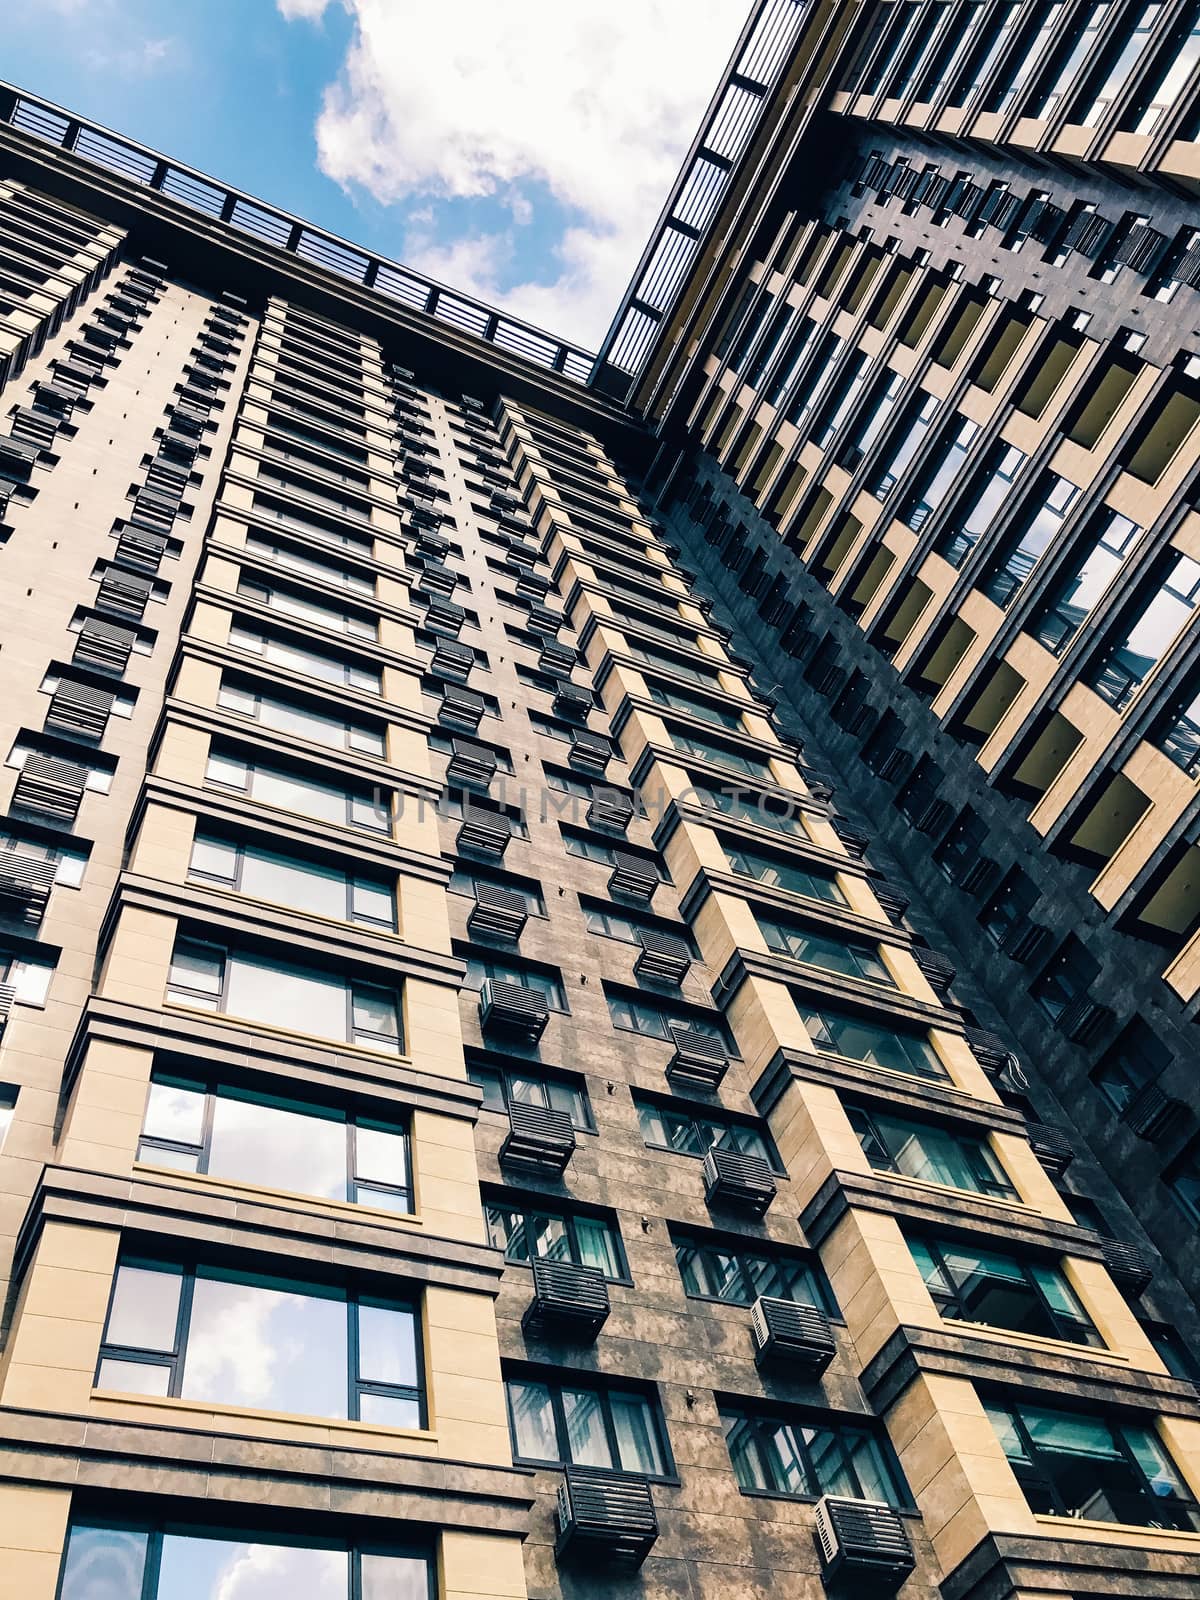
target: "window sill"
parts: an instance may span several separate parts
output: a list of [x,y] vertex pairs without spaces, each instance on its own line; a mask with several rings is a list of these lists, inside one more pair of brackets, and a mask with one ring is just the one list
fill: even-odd
[[297,1040],[311,1047],[326,1051],[348,1051],[391,1063],[410,1067],[414,1065],[412,1057],[402,1050],[395,1051],[376,1049],[351,1041],[304,1033],[241,1017],[213,1008],[192,1005],[167,997],[163,1003],[166,1012],[176,1011],[205,1019],[210,1023],[251,1031],[266,1038],[277,1038],[282,1041]]
[[336,1201],[295,1191],[276,1189],[242,1180],[202,1173],[194,1173],[178,1168],[135,1160],[132,1172],[153,1175],[156,1181],[176,1182],[182,1187],[197,1183],[213,1189],[235,1190],[239,1194],[284,1204],[295,1209],[313,1209],[337,1215],[356,1222],[385,1222],[405,1228],[422,1229],[425,1219],[414,1213],[395,1212],[345,1201]]
[[[889,1181],[912,1189],[919,1194],[930,1194],[943,1198],[950,1196],[965,1196],[976,1201],[981,1201],[1008,1209],[1023,1216],[1040,1217],[1046,1215],[1037,1208],[1020,1200],[990,1194],[974,1189],[962,1189],[952,1185],[942,1184],[880,1169],[870,1168],[872,1173]],[[1066,1219],[1052,1218],[1056,1223]]]
[[[750,1489],[739,1487],[739,1493],[746,1498],[759,1499],[777,1502],[815,1506],[825,1496],[821,1495],[805,1495],[760,1489]],[[920,1519],[922,1514],[915,1505],[906,1504],[892,1507],[899,1515]]]
[[145,1411],[161,1413],[161,1423],[169,1426],[174,1421],[185,1427],[191,1417],[206,1431],[235,1434],[238,1430],[231,1426],[227,1430],[221,1423],[265,1423],[271,1437],[312,1437],[304,1441],[316,1444],[329,1443],[328,1436],[350,1434],[361,1437],[365,1446],[388,1440],[403,1440],[434,1447],[438,1444],[438,1432],[427,1429],[398,1429],[354,1420],[296,1414],[255,1408],[228,1406],[188,1399],[144,1395],[108,1389],[92,1388],[91,1399],[93,1405],[112,1406],[137,1407]]
[[985,1342],[998,1341],[1025,1349],[1069,1356],[1077,1360],[1090,1359],[1126,1368],[1133,1365],[1129,1356],[1105,1346],[1088,1345],[1081,1342],[1034,1335],[984,1324],[940,1318],[939,1328],[950,1334],[960,1333],[968,1338]]
[[[523,1458],[514,1453],[513,1460],[515,1466],[538,1471],[564,1471],[569,1466],[575,1464],[557,1460],[551,1461]],[[677,1474],[666,1474],[660,1475],[630,1471],[626,1475],[653,1485],[672,1487],[681,1487],[681,1480]],[[599,1470],[625,1471],[625,1469],[612,1468]]]
[[1188,1552],[1200,1551],[1200,1531],[1151,1528],[1136,1524],[1127,1524],[1050,1514],[1034,1513],[1034,1520],[1039,1526],[1061,1538],[1067,1529],[1074,1531],[1083,1530],[1099,1542],[1128,1547],[1133,1542],[1147,1541],[1157,1545],[1164,1542]]

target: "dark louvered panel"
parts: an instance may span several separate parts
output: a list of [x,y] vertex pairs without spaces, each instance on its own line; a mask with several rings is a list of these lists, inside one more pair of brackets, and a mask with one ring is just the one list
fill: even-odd
[[119,674],[124,672],[138,636],[132,631],[106,622],[98,618],[88,617],[83,622],[75,644],[73,659],[76,663]]
[[610,1309],[608,1288],[603,1273],[596,1268],[536,1257],[532,1263],[534,1297],[522,1317],[523,1331],[530,1336],[564,1337],[574,1342],[592,1342],[608,1317]]
[[0,470],[9,475],[27,478],[37,459],[38,449],[33,445],[15,438],[0,436]]
[[729,1063],[728,1052],[723,1042],[718,1036],[678,1023],[670,1023],[669,1029],[675,1047],[673,1056],[666,1070],[668,1079],[676,1087],[713,1091],[719,1086],[728,1068]]
[[476,884],[476,900],[467,920],[468,929],[475,935],[486,935],[511,942],[517,940],[527,921],[528,909],[525,896],[504,886],[481,882]]
[[130,518],[155,532],[166,534],[170,532],[179,509],[178,500],[154,491],[148,487],[143,487],[135,496]]
[[57,869],[55,863],[13,850],[2,850],[0,854],[0,914],[11,917],[17,916],[32,924],[40,922],[54,883]]
[[445,775],[451,781],[485,789],[489,786],[497,771],[497,759],[494,751],[487,746],[465,739],[455,738],[451,741],[452,751]]
[[450,541],[438,532],[428,529],[421,529],[416,538],[416,550],[419,556],[436,561],[443,561],[450,554]]
[[0,984],[0,1033],[7,1021],[16,998],[16,991],[14,986],[9,984]]
[[918,965],[929,984],[940,997],[945,997],[953,984],[957,975],[953,962],[942,953],[918,944],[913,949],[912,953]]
[[64,679],[59,682],[51,697],[45,720],[45,727],[74,735],[97,740],[103,737],[115,698],[113,692],[85,684]]
[[909,897],[890,883],[879,879],[870,879],[870,886],[889,921],[898,927],[902,925],[910,903]]
[[99,608],[139,620],[143,617],[153,591],[153,583],[148,577],[130,572],[122,568],[111,567],[105,571],[98,588],[96,602]]
[[556,636],[563,624],[564,619],[561,614],[536,601],[529,605],[527,625],[530,631],[540,635]]
[[964,1037],[975,1058],[988,1076],[999,1089],[1016,1094],[1023,1093],[1028,1087],[1028,1080],[1015,1054],[1011,1052],[1001,1038],[988,1030],[968,1026],[964,1031]]
[[429,601],[426,611],[426,619],[430,628],[457,637],[466,621],[466,613],[464,608],[446,599],[436,597]]
[[895,1509],[880,1502],[825,1496],[817,1504],[815,1534],[826,1588],[838,1593],[854,1593],[871,1598],[895,1594],[915,1568],[915,1556],[902,1519]]
[[593,792],[585,818],[591,826],[605,828],[624,833],[636,812],[633,797],[621,790],[606,788],[596,788]]
[[610,891],[622,894],[634,899],[647,902],[651,900],[659,882],[659,876],[652,862],[643,857],[621,850],[613,850],[613,870],[608,883]]
[[161,498],[165,502],[178,502],[186,489],[190,474],[189,467],[160,454],[150,464],[147,470],[146,491]]
[[414,529],[419,530],[427,529],[436,530],[440,528],[444,520],[444,514],[435,508],[432,502],[432,496],[422,499],[411,492],[408,498],[408,506],[410,521]]
[[490,497],[490,505],[496,511],[504,513],[512,513],[523,509],[523,503],[520,498],[506,491],[500,490],[494,490]]
[[553,707],[558,714],[576,720],[585,720],[594,705],[594,698],[591,689],[576,684],[569,679],[557,679],[553,692]]
[[1149,272],[1167,244],[1166,236],[1147,223],[1137,223],[1128,229],[1113,251],[1115,259],[1128,266],[1134,271],[1143,274]]
[[500,1161],[510,1167],[543,1173],[559,1174],[566,1168],[576,1148],[576,1134],[569,1115],[565,1110],[513,1101],[509,1107],[509,1129],[499,1153]]
[[468,807],[465,813],[456,837],[456,844],[460,850],[465,850],[497,860],[503,858],[512,835],[508,820],[503,814]]
[[430,665],[432,672],[440,678],[456,682],[465,682],[475,663],[474,652],[470,646],[446,639],[439,639],[435,646]]
[[1035,923],[1021,921],[1015,923],[1007,930],[999,946],[1010,958],[1024,966],[1032,966],[1038,964],[1048,952],[1052,941],[1052,936],[1046,928]]
[[870,845],[870,836],[840,816],[834,815],[829,819],[834,831],[850,856],[861,860],[865,855]]
[[989,191],[977,210],[976,220],[981,223],[991,225],[998,225],[997,219],[1007,206],[1012,197],[1005,186],[996,186]]
[[1154,1274],[1154,1264],[1146,1252],[1127,1241],[1104,1237],[1101,1242],[1104,1261],[1112,1278],[1123,1291],[1135,1297],[1140,1295],[1152,1282]]
[[1059,1030],[1074,1042],[1087,1046],[1095,1043],[1113,1028],[1115,1019],[1113,1011],[1084,994],[1077,997],[1059,1016],[1056,1024]]
[[578,662],[578,653],[575,648],[557,640],[548,638],[540,640],[539,670],[554,675],[567,676]]
[[819,1376],[828,1366],[836,1353],[836,1343],[827,1317],[818,1307],[779,1298],[760,1296],[752,1306],[751,1323],[756,1363],[761,1367],[774,1365],[807,1378]]
[[1106,219],[1093,212],[1081,211],[1070,223],[1063,237],[1063,247],[1077,252],[1088,259],[1095,259],[1112,231],[1113,225]]
[[438,720],[441,725],[470,732],[477,730],[486,710],[486,703],[482,694],[460,685],[447,684],[444,689],[438,713]]
[[170,424],[172,428],[189,437],[198,440],[205,430],[208,417],[207,409],[180,401],[170,411]]
[[429,596],[440,595],[447,596],[453,593],[459,582],[458,574],[442,563],[431,561],[426,564],[420,578],[418,587],[421,592]]
[[1040,243],[1049,244],[1062,228],[1066,214],[1062,207],[1048,201],[1039,202],[1039,208],[1032,222],[1029,232],[1031,237]]
[[638,929],[638,938],[641,949],[633,967],[639,977],[678,986],[688,972],[691,962],[691,953],[686,941],[676,935],[655,929]]
[[[538,560],[537,552],[525,545],[523,540],[512,537],[505,559],[505,566],[518,575],[528,584]],[[530,594],[539,594],[544,596],[549,586],[548,580],[538,579],[538,586],[522,588],[522,583],[518,583],[518,591]]]
[[88,773],[85,767],[65,760],[39,755],[28,755],[20,772],[13,794],[13,806],[71,824],[77,816],[85,789]]
[[563,1481],[558,1490],[556,1510],[556,1556],[561,1560],[620,1571],[636,1571],[658,1538],[658,1524],[649,1485],[644,1478],[570,1465],[565,1468]]
[[133,524],[126,524],[118,538],[116,548],[116,556],[120,564],[144,571],[157,572],[167,550],[167,540],[165,536]]
[[835,791],[835,780],[833,775],[824,770],[802,762],[797,762],[797,768],[812,798],[825,803],[833,798]]
[[540,1037],[549,1020],[549,1006],[546,996],[539,990],[527,985],[488,979],[484,983],[480,993],[480,1021],[483,1028],[501,1031],[533,1040]]
[[990,858],[981,856],[969,864],[957,879],[958,884],[965,892],[977,897],[989,894],[999,881],[1001,870],[998,864]]
[[767,1162],[758,1156],[720,1148],[711,1148],[704,1157],[703,1170],[707,1202],[711,1205],[722,1205],[760,1218],[768,1210],[775,1197],[777,1190],[775,1178]]
[[1121,1113],[1121,1119],[1138,1137],[1153,1143],[1179,1131],[1187,1120],[1187,1108],[1182,1102],[1169,1096],[1156,1083],[1148,1083],[1136,1092]]
[[612,744],[607,736],[576,728],[572,733],[572,741],[568,760],[572,766],[589,773],[602,776],[613,754]]
[[1045,1170],[1055,1176],[1063,1174],[1074,1159],[1076,1153],[1073,1143],[1065,1130],[1057,1126],[1034,1123],[1027,1123],[1026,1131],[1032,1150]]

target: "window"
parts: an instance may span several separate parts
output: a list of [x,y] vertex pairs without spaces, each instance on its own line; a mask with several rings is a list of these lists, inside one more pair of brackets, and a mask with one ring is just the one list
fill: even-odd
[[[566,854],[610,866],[615,864],[614,845],[608,840],[562,827],[560,829]],[[642,861],[648,871],[663,881],[668,881],[665,870],[653,857],[639,855],[637,860]],[[622,845],[623,854],[636,854]]]
[[[1121,121],[1122,128],[1140,135],[1150,134],[1174,105],[1200,59],[1200,11],[1194,4],[1186,9],[1180,23],[1147,71]],[[1193,129],[1181,130],[1181,137],[1194,137]],[[1151,6],[1150,11],[1161,12],[1161,6]]]
[[[889,448],[868,481],[869,492],[882,500],[888,495],[911,464],[922,444],[938,408],[939,402],[936,396],[919,390],[909,405]],[[860,460],[869,447],[858,440]],[[902,386],[903,380],[894,375],[898,380],[898,386]]]
[[1087,617],[1129,554],[1132,546],[1144,531],[1122,515],[1105,506],[1091,520],[1068,578],[1054,586],[1047,604],[1037,613],[1030,624],[1031,630],[1042,643],[1057,654],[1061,653]]
[[315,1417],[344,1418],[411,1430],[424,1426],[415,1308],[336,1288],[201,1265],[189,1267],[132,1259],[118,1264],[101,1348],[96,1387]]
[[487,956],[467,955],[464,987],[478,991],[485,981],[500,982],[521,985],[536,990],[544,996],[550,1009],[565,1013],[568,1009],[560,975],[556,972]]
[[803,429],[805,423],[819,404],[832,377],[846,342],[841,336],[827,331],[820,340],[804,383],[799,386],[786,414],[787,420],[798,429]]
[[753,879],[765,885],[785,890],[810,899],[843,905],[849,902],[832,874],[746,847],[722,843],[729,868],[736,874]]
[[687,947],[692,957],[696,957],[696,949],[688,928],[683,924],[665,924],[631,916],[605,904],[593,903],[581,905],[588,930],[595,934],[628,943],[640,944],[640,932],[648,929],[665,932],[682,941]]
[[14,1116],[18,1091],[15,1085],[0,1084],[0,1152],[2,1152],[5,1138]]
[[647,687],[650,699],[656,703],[694,716],[712,724],[733,731],[741,730],[741,717],[739,713],[723,706],[715,705],[699,696],[677,689],[667,687],[653,681],[647,681]]
[[827,398],[823,410],[812,431],[814,442],[823,448],[830,443],[851,414],[863,389],[870,367],[869,357],[862,351],[855,351],[849,357],[839,380]]
[[0,831],[0,861],[6,852],[36,860],[55,863],[56,867],[54,882],[56,886],[77,888],[81,883],[88,858],[86,853],[66,846],[50,845],[16,834]]
[[979,538],[994,526],[1015,486],[1016,480],[1027,459],[1024,453],[1000,440],[992,449],[984,466],[948,517],[947,524],[936,543],[935,550],[957,569],[963,565]]
[[[510,753],[501,747],[473,738],[472,743],[485,750],[493,757],[497,771],[510,775],[514,773],[514,767]],[[435,729],[428,732],[427,739],[428,748],[449,757],[453,755],[455,743],[461,736],[441,732]]]
[[803,1023],[816,1048],[822,1052],[842,1056],[867,1065],[927,1078],[943,1078],[947,1076],[941,1061],[923,1033],[882,1025],[868,1019],[827,1007],[816,1008],[804,997],[796,996],[796,1003]]
[[1151,1427],[1111,1422],[1079,1412],[997,1401],[987,1405],[988,1414],[1031,1509],[1037,1513],[1136,1526],[1200,1530],[1200,1511],[1169,1455]]
[[1144,586],[1133,602],[1126,607],[1109,643],[1091,669],[1088,680],[1099,695],[1120,711],[1125,707],[1191,618],[1200,600],[1200,562],[1177,553],[1152,585]]
[[682,798],[693,798],[706,809],[720,812],[735,819],[778,832],[809,839],[801,817],[798,796],[786,791],[757,792],[731,786],[717,789],[693,780]]
[[304,1537],[278,1538],[246,1534],[239,1537],[218,1536],[203,1529],[174,1528],[171,1532],[77,1521],[70,1528],[57,1600],[229,1600],[246,1573],[263,1593],[253,1574],[270,1574],[266,1581],[278,1591],[312,1600],[429,1600],[432,1591],[430,1563],[425,1556],[373,1545],[349,1547]]
[[206,766],[205,781],[208,786],[233,789],[248,796],[258,803],[338,825],[386,834],[390,829],[390,792],[350,784],[344,787],[301,776],[286,769],[241,757],[217,747],[212,750]]
[[668,725],[668,735],[675,750],[698,757],[720,767],[762,780],[770,781],[772,774],[769,763],[737,749],[705,738],[697,733]]
[[712,1147],[760,1157],[777,1171],[782,1171],[778,1156],[765,1134],[753,1125],[680,1105],[650,1100],[634,1095],[634,1101],[644,1142],[649,1146],[701,1158]]
[[656,1403],[643,1392],[510,1376],[506,1382],[514,1458],[520,1462],[547,1465],[571,1464],[618,1470],[653,1477],[665,1477],[671,1470],[662,1420]]
[[300,591],[266,584],[244,573],[239,580],[237,591],[239,596],[252,599],[281,614],[334,631],[372,640],[377,639],[378,629],[375,620],[359,612],[348,612],[325,604]]
[[1027,1261],[965,1241],[908,1236],[907,1243],[927,1288],[942,1318],[1103,1348],[1103,1341],[1059,1268],[1039,1261]]
[[802,962],[851,977],[894,986],[895,982],[873,944],[847,936],[830,935],[771,917],[757,910],[754,917],[771,951]]
[[905,381],[901,374],[887,369],[876,383],[837,459],[841,466],[852,471],[864,460],[881,436],[904,389]]
[[1100,968],[1095,959],[1074,936],[1068,936],[1041,974],[1029,987],[1029,992],[1041,1009],[1053,1020],[1058,1020],[1074,1002],[1082,996],[1099,975]]
[[448,886],[449,892],[476,899],[479,885],[485,884],[503,888],[523,898],[528,915],[545,916],[545,904],[540,888],[534,883],[499,874],[489,874],[476,869],[468,870],[456,867],[451,876]]
[[793,334],[788,346],[764,392],[764,399],[772,406],[777,406],[782,398],[790,389],[804,363],[817,332],[817,323],[808,317],[804,317]]
[[1200,1144],[1193,1142],[1180,1160],[1176,1162],[1164,1177],[1164,1181],[1172,1198],[1193,1224],[1200,1225]]
[[679,1272],[687,1297],[749,1307],[760,1296],[777,1298],[815,1307],[834,1317],[839,1315],[832,1291],[819,1265],[797,1256],[774,1252],[768,1253],[744,1245],[742,1240],[706,1238],[672,1230],[672,1235]]
[[998,891],[987,901],[977,920],[993,943],[1002,948],[1018,929],[1027,925],[1040,896],[1031,879],[1019,868],[1013,868],[1006,876]]
[[614,1221],[583,1213],[567,1213],[535,1203],[526,1204],[508,1203],[500,1198],[484,1202],[484,1213],[489,1242],[504,1251],[507,1261],[528,1262],[533,1258],[567,1262],[598,1269],[607,1279],[629,1281],[618,1230]]
[[1169,1051],[1148,1025],[1136,1018],[1118,1036],[1114,1042],[1104,1053],[1091,1073],[1092,1080],[1117,1112],[1122,1113],[1141,1090],[1158,1078],[1171,1061]]
[[407,1134],[402,1128],[328,1107],[230,1087],[156,1076],[151,1083],[138,1151],[138,1161],[338,1201],[347,1201],[402,1214],[413,1211]]
[[694,682],[719,690],[720,686],[717,671],[705,668],[656,648],[628,639],[624,646],[625,653],[634,659]]
[[1200,689],[1187,688],[1150,733],[1151,740],[1175,764],[1192,777],[1200,775]]
[[920,1124],[856,1106],[847,1106],[847,1114],[867,1158],[874,1169],[966,1191],[1010,1199],[1019,1198],[984,1139],[976,1135],[961,1133],[929,1124]]
[[1086,81],[1069,114],[1071,121],[1086,127],[1097,127],[1104,119],[1113,103],[1123,92],[1149,42],[1150,37],[1163,11],[1163,0],[1154,0],[1131,15],[1126,31],[1117,36],[1116,53],[1108,52],[1101,56],[1095,70]]
[[1043,60],[1063,10],[1062,0],[1034,6],[1029,20],[1016,43],[1005,59],[1004,65],[982,108],[993,113],[1007,110],[1013,103],[1038,62]]
[[253,653],[276,665],[322,682],[343,685],[376,695],[381,692],[381,674],[378,668],[329,653],[300,646],[277,635],[270,635],[235,623],[230,630],[229,642],[233,647]]
[[567,1111],[576,1130],[593,1131],[594,1127],[584,1086],[563,1079],[541,1076],[517,1068],[509,1069],[468,1061],[468,1079],[483,1091],[483,1108],[495,1111],[507,1111],[512,1104],[527,1104]]
[[166,997],[169,1002],[223,1014],[272,1027],[344,1041],[398,1055],[401,1049],[399,994],[393,988],[331,976],[328,972],[200,942],[184,938],[177,942],[169,974]]
[[341,748],[382,757],[386,748],[382,726],[351,722],[298,701],[264,694],[249,683],[225,677],[218,694],[218,705],[258,721],[264,726],[292,737],[307,740],[333,748]]
[[760,343],[753,360],[745,372],[743,381],[751,387],[757,389],[767,371],[773,364],[784,343],[797,315],[796,309],[786,302],[777,309],[770,327]]
[[762,291],[749,316],[737,337],[730,354],[728,364],[733,371],[740,373],[753,346],[770,313],[774,297],[770,291]]
[[944,503],[948,493],[970,455],[972,443],[980,430],[977,423],[957,415],[918,475],[917,485],[901,506],[900,517],[913,530],[919,530],[930,515]]
[[1058,537],[1066,518],[1079,495],[1078,487],[1056,474],[1048,473],[1037,490],[1020,511],[1017,530],[1005,537],[1003,551],[979,584],[983,592],[998,605],[1007,607],[1045,552]]
[[721,1015],[691,1011],[634,991],[618,991],[605,988],[612,1025],[619,1030],[631,1031],[666,1040],[673,1040],[672,1024],[717,1038],[731,1051],[732,1041]]
[[195,838],[189,871],[189,880],[213,882],[251,897],[325,917],[395,931],[395,891],[387,881],[309,860],[289,856],[202,833]]
[[1104,25],[1113,9],[1112,0],[1102,0],[1093,4],[1075,21],[1054,55],[1024,109],[1024,115],[1045,120],[1053,115],[1064,95],[1071,87],[1079,70],[1096,55]]
[[965,52],[973,47],[976,37],[976,29],[984,0],[967,0],[955,19],[955,26],[944,33],[940,45],[929,63],[917,94],[918,103],[933,102],[951,82]]
[[719,1409],[734,1475],[743,1493],[757,1493],[814,1499],[826,1494],[903,1506],[908,1504],[891,1451],[873,1429],[828,1416],[804,1420],[765,1415],[725,1403]]
[[55,971],[52,963],[31,958],[13,956],[0,949],[0,983],[11,987],[14,992],[13,998],[16,1002],[40,1007],[45,1004],[50,982]]

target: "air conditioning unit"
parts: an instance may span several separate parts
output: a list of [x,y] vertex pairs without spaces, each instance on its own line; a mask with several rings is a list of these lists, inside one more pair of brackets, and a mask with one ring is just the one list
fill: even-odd
[[456,844],[460,850],[468,850],[498,860],[502,859],[512,836],[507,817],[501,813],[492,812],[471,807],[465,813],[456,837]]
[[743,1211],[755,1217],[763,1216],[773,1201],[777,1192],[776,1180],[769,1165],[762,1157],[715,1147],[709,1149],[704,1158],[703,1171],[707,1201],[711,1205],[715,1204]]
[[555,1175],[561,1174],[569,1162],[576,1148],[576,1134],[568,1111],[520,1102],[511,1102],[509,1106],[509,1130],[499,1152],[499,1159],[504,1165],[526,1171]]
[[486,935],[512,942],[518,939],[527,921],[528,909],[525,897],[516,891],[499,885],[480,882],[476,884],[476,901],[467,919],[468,929],[475,935]]
[[691,965],[691,952],[684,938],[656,929],[645,928],[636,930],[641,949],[633,967],[638,976],[674,986],[681,984]]
[[718,1087],[728,1069],[729,1061],[727,1049],[718,1036],[692,1028],[680,1023],[670,1023],[669,1028],[676,1050],[666,1070],[666,1075],[673,1086],[712,1092]]
[[587,1567],[628,1572],[637,1570],[658,1538],[658,1523],[649,1485],[644,1478],[587,1467],[568,1465],[557,1493],[555,1556],[561,1561],[586,1563]]
[[125,526],[118,538],[115,552],[117,560],[125,565],[157,572],[166,552],[167,540],[164,535],[131,523]]
[[935,993],[942,997],[946,995],[953,984],[957,975],[957,971],[953,963],[942,953],[920,945],[914,945],[912,952],[918,966]]
[[107,570],[99,584],[96,599],[96,606],[138,619],[143,617],[153,590],[151,579],[113,567]]
[[1122,1290],[1134,1297],[1140,1296],[1153,1280],[1154,1266],[1151,1258],[1137,1246],[1131,1243],[1105,1236],[1101,1241],[1104,1262],[1112,1278]]
[[12,806],[32,811],[66,824],[73,823],[78,813],[86,786],[88,771],[83,766],[56,758],[32,754],[26,757],[17,779],[12,798]]
[[532,1263],[534,1295],[522,1318],[522,1329],[529,1336],[558,1336],[582,1343],[593,1341],[609,1315],[610,1305],[607,1281],[599,1269],[567,1262],[535,1257]]
[[593,692],[588,688],[576,684],[569,679],[558,679],[555,684],[553,695],[553,708],[559,715],[578,720],[586,720],[595,703]]
[[1075,1147],[1065,1130],[1056,1126],[1030,1122],[1026,1126],[1026,1133],[1033,1151],[1044,1169],[1052,1176],[1058,1176],[1065,1172],[1075,1157]]
[[77,637],[72,659],[75,663],[120,675],[124,672],[137,639],[135,632],[89,616],[84,621]]
[[497,772],[497,759],[494,751],[487,746],[470,740],[455,738],[451,742],[451,756],[446,769],[446,776],[449,781],[464,784],[481,789],[487,789]]
[[751,1307],[751,1328],[756,1364],[760,1367],[775,1366],[790,1373],[812,1379],[824,1372],[836,1353],[836,1344],[827,1315],[817,1307],[781,1298],[760,1296]]
[[1182,1102],[1167,1095],[1154,1083],[1147,1083],[1134,1094],[1121,1113],[1121,1120],[1140,1138],[1153,1143],[1174,1131],[1187,1115],[1187,1108]]
[[114,702],[114,694],[110,691],[63,679],[52,694],[45,718],[46,728],[93,740],[102,739]]
[[883,1503],[826,1496],[817,1502],[815,1536],[826,1587],[842,1593],[857,1592],[866,1600],[870,1597],[895,1594],[915,1568],[915,1557],[902,1519],[895,1509]]
[[572,740],[568,760],[572,766],[589,773],[602,777],[614,753],[611,740],[607,736],[582,729],[572,730]]
[[447,684],[444,688],[438,712],[438,721],[441,725],[470,732],[477,730],[486,710],[486,703],[483,696],[477,692],[461,685]]
[[34,925],[40,922],[55,880],[57,868],[55,862],[38,858],[13,850],[2,850],[0,854],[0,912],[9,916],[17,916]]
[[635,803],[631,796],[620,790],[604,788],[595,788],[586,815],[589,826],[606,828],[624,833],[635,813]]
[[487,979],[480,990],[480,1025],[485,1030],[495,1030],[522,1036],[531,1041],[537,1040],[544,1031],[549,1019],[549,1006],[546,997],[540,990],[523,984]]
[[465,682],[475,664],[475,655],[471,647],[452,640],[440,638],[436,641],[429,669],[440,678],[456,682]]
[[654,864],[646,858],[621,850],[613,850],[613,870],[608,881],[608,886],[611,892],[622,894],[630,898],[649,903],[652,899],[660,880]]

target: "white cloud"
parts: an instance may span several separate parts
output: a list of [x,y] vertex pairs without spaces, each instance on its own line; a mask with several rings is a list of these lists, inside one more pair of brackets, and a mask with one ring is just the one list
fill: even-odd
[[[412,265],[579,341],[596,344],[610,320],[748,9],[746,0],[642,0],[615,6],[608,0],[463,0],[427,7],[400,0],[340,0],[353,18],[354,34],[337,80],[327,88],[317,128],[320,168],[344,186],[362,185],[377,201],[494,196],[523,225],[534,184],[579,215],[534,281],[500,292],[496,274],[511,257],[512,241],[504,232],[457,240],[451,247],[430,245],[428,233],[409,238],[406,257]],[[319,18],[328,0],[276,0],[284,17]]]

